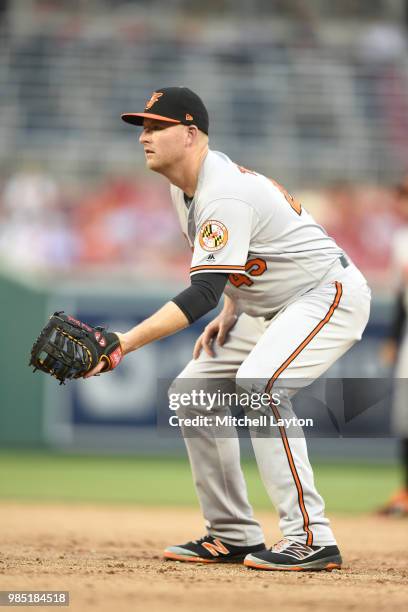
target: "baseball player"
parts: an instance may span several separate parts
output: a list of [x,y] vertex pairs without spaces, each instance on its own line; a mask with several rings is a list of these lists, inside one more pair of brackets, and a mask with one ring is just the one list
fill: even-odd
[[[235,378],[241,389],[271,394],[276,387],[284,391],[279,407],[271,402],[270,410],[277,422],[293,415],[290,398],[306,381],[311,382],[323,373],[361,337],[369,316],[370,291],[364,278],[342,250],[314,220],[310,214],[279,184],[254,171],[239,166],[222,153],[211,150],[208,145],[208,114],[202,100],[187,87],[169,87],[154,91],[143,112],[123,114],[122,120],[143,128],[139,140],[143,147],[148,168],[165,176],[171,182],[171,198],[182,229],[193,251],[191,267],[191,285],[150,317],[126,333],[119,335],[124,354],[184,328],[213,309],[224,295],[222,312],[207,325],[195,344],[193,357],[172,385],[184,389],[198,380]],[[315,486],[304,437],[298,430],[293,437],[280,425],[277,435],[268,437],[253,435],[252,441],[259,470],[268,493],[278,511],[283,538],[270,549],[265,549],[264,536],[250,506],[240,462],[239,441],[236,436],[219,437],[200,427],[193,437],[182,426],[196,488],[207,527],[207,535],[200,539],[169,547],[164,552],[165,558],[193,562],[242,562],[249,567],[270,570],[328,570],[341,567],[341,556],[328,520],[324,513],[324,503]],[[183,415],[194,414],[194,407],[185,407]],[[88,375],[97,374],[104,366],[97,366]]]
[[408,334],[407,323],[408,301],[408,180],[397,187],[396,194],[398,210],[404,225],[395,233],[392,244],[392,262],[395,273],[398,290],[393,320],[389,337],[383,347],[382,354],[383,360],[389,365],[395,365],[395,376],[394,393],[392,409],[392,424],[395,435],[401,439],[401,461],[403,469],[403,487],[395,493],[386,505],[380,509],[380,514],[387,515],[401,515],[408,516],[408,417],[407,394],[408,364]]

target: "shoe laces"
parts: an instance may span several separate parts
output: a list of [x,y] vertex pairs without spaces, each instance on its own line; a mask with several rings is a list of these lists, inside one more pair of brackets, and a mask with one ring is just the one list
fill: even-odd
[[315,547],[306,545],[301,542],[293,541],[287,538],[283,538],[283,539],[276,543],[271,549],[272,552],[278,552],[286,551],[291,554],[307,553],[311,553],[317,548]]
[[289,540],[290,539],[284,538],[282,539],[272,546],[271,551],[276,552],[280,552],[284,550],[293,543]]

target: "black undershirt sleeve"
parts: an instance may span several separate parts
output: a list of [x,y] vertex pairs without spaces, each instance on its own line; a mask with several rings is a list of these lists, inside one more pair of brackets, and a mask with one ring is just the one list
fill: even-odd
[[224,273],[213,273],[209,272],[196,274],[191,279],[191,286],[184,290],[171,300],[181,309],[188,319],[191,324],[217,306],[222,295],[229,275]]
[[390,333],[390,337],[399,343],[401,340],[407,317],[404,302],[404,293],[402,289],[398,295],[394,310],[394,313],[391,326]]

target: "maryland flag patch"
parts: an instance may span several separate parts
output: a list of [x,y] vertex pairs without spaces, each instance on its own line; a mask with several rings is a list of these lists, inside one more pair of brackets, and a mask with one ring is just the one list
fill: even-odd
[[207,220],[202,225],[199,232],[199,243],[202,248],[207,251],[217,251],[224,247],[228,240],[228,230],[224,224],[216,220]]

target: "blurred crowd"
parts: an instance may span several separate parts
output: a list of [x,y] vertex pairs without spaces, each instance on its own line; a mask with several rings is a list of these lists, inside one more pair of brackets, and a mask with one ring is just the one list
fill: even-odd
[[[132,273],[141,278],[157,280],[186,277],[191,254],[180,230],[171,203],[167,184],[159,178],[145,175],[105,178],[91,184],[61,185],[51,176],[36,167],[22,169],[5,180],[0,191],[0,261],[5,267],[63,273],[71,275],[90,274],[110,271],[117,274]],[[390,263],[392,238],[403,222],[401,203],[401,187],[384,187],[336,182],[322,190],[304,192],[304,204],[364,272],[374,285],[386,287],[390,284]]]
[[394,235],[406,221],[406,214],[402,208],[400,195],[401,185],[382,187],[359,184],[355,185],[347,183],[338,182],[326,189],[323,195],[323,217],[321,221],[327,231],[347,253],[375,287],[391,289],[393,272],[392,267],[392,245]]
[[101,271],[121,272],[129,269],[138,276],[157,279],[180,276],[189,257],[185,240],[178,226],[169,202],[169,195],[165,183],[116,177],[88,185],[69,185],[62,188],[54,178],[34,168],[29,168],[18,172],[5,181],[0,196],[0,261],[7,267],[29,270],[57,271],[76,275]]

